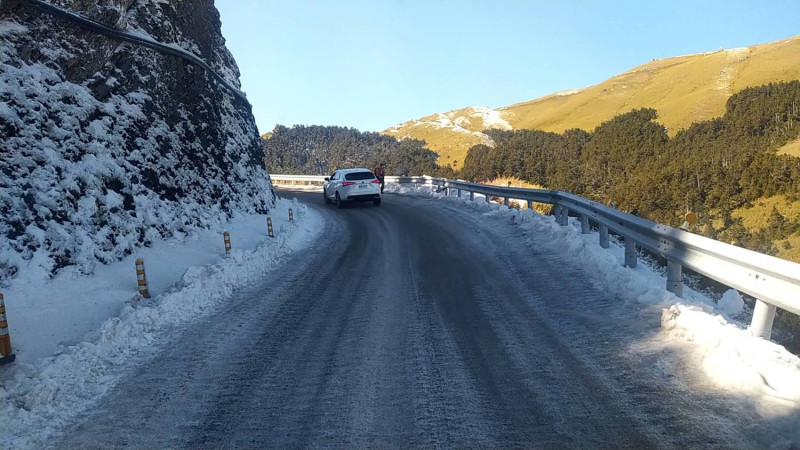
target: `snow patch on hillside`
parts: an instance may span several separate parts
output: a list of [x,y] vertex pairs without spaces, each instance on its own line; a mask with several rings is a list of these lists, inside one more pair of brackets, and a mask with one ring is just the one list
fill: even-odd
[[563,97],[573,95],[581,92],[585,89],[568,89],[570,90],[565,90],[559,91],[551,95],[558,97]]
[[2,21],[0,24],[0,36],[10,35],[15,34],[20,34],[24,33],[28,31],[27,27],[21,24],[11,21]]
[[508,122],[503,119],[499,111],[483,106],[473,106],[468,108],[467,107],[468,118],[477,119],[482,122],[482,129],[489,129],[512,130],[513,128]]
[[484,143],[493,144],[492,140],[480,131],[488,129],[513,130],[512,126],[504,119],[499,111],[485,106],[472,106],[459,110],[455,110],[444,113],[436,113],[426,119],[409,121],[389,127],[386,131],[390,133],[399,133],[403,130],[414,127],[430,127],[438,130],[445,129],[459,133],[472,134],[480,138]]
[[737,73],[737,68],[738,64],[746,59],[750,51],[750,47],[742,47],[725,50],[727,58],[727,63],[723,66],[718,75],[717,82],[715,86],[715,90],[722,91],[729,96],[733,94],[732,85]]
[[729,57],[736,57],[749,53],[750,49],[750,47],[739,47],[737,48],[733,48],[725,50],[728,53]]
[[398,124],[391,126],[385,130],[385,132],[390,133],[397,133],[411,122],[403,122],[405,123]]

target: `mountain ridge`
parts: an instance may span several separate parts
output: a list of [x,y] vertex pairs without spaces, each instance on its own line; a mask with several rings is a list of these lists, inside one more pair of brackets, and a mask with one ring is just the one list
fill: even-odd
[[440,155],[439,164],[461,168],[468,148],[475,144],[494,145],[480,127],[458,125],[470,133],[436,124],[436,118],[444,113],[454,122],[461,117],[469,118],[471,109],[477,108],[493,112],[513,129],[536,129],[561,133],[570,128],[580,128],[589,131],[603,122],[633,109],[645,107],[657,109],[659,115],[658,122],[666,126],[670,135],[687,128],[693,123],[721,116],[728,97],[745,88],[776,82],[800,79],[800,35],[781,40],[749,46],[655,59],[585,88],[564,90],[534,99],[496,108],[470,106],[441,113],[436,113],[390,127],[382,132],[400,138],[424,139],[429,147]]

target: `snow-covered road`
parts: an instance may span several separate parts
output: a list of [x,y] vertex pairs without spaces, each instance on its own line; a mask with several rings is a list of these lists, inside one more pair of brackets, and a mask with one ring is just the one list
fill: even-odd
[[310,249],[292,255],[262,283],[241,290],[212,317],[196,322],[164,349],[127,376],[90,412],[66,428],[57,447],[216,447],[309,446],[408,447],[412,446],[639,447],[750,447],[791,446],[800,443],[797,409],[772,415],[734,390],[716,389],[679,349],[653,350],[662,319],[660,310],[640,307],[590,281],[580,260],[563,256],[548,245],[534,245],[537,237],[517,222],[425,198],[387,194],[383,206],[359,205],[340,210],[322,205],[319,193],[289,193],[324,215],[325,231]]

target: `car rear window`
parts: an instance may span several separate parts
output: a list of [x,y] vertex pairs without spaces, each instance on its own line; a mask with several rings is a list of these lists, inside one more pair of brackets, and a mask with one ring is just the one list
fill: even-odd
[[345,175],[345,179],[349,181],[366,180],[371,179],[375,179],[375,175],[373,173],[368,171],[358,172],[350,173]]

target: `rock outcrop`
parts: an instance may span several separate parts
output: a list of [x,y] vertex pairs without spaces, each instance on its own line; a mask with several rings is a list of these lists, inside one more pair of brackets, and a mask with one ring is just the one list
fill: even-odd
[[[274,201],[263,161],[261,142],[249,105],[214,80],[208,72],[180,58],[98,34],[46,14],[18,0],[5,0],[0,7],[0,230],[0,284],[24,270],[47,276],[66,266],[75,266],[80,272],[91,273],[95,264],[114,261],[159,238],[188,233],[193,229],[215,227],[235,213],[265,213]],[[62,0],[52,2],[109,26],[150,37],[164,43],[173,44],[201,58],[232,85],[239,87],[239,70],[222,37],[220,19],[212,0],[171,1],[149,0]]]

